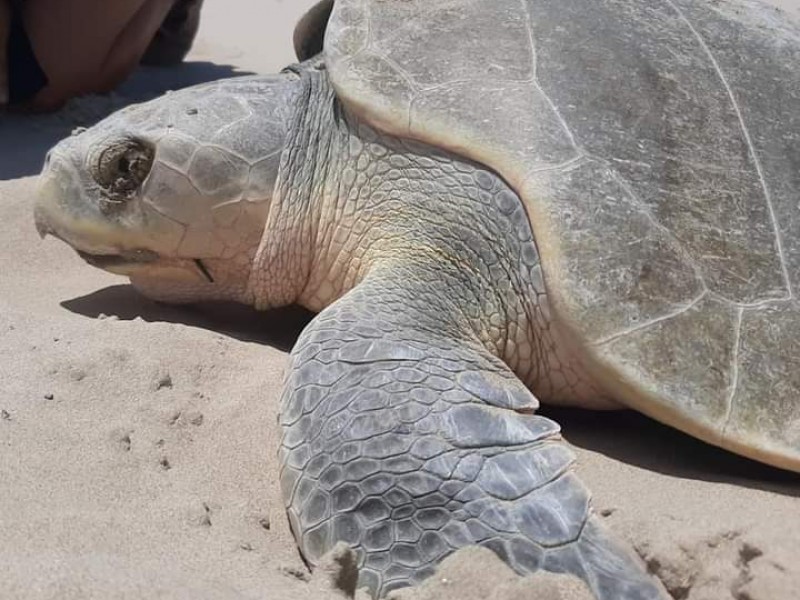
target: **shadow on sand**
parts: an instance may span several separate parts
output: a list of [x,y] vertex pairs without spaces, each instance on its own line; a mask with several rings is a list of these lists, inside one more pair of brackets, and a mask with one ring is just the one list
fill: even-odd
[[88,96],[72,100],[61,110],[51,114],[0,114],[0,180],[13,179],[37,174],[49,149],[61,139],[69,135],[75,127],[89,127],[113,112],[127,105],[147,101],[169,91],[215,80],[253,73],[237,71],[235,67],[207,62],[188,62],[176,67],[164,68],[141,67],[123,84],[110,94]]
[[[707,444],[632,411],[601,412],[576,409],[560,409],[543,407],[542,413],[560,423],[567,439],[574,445],[647,470],[681,478],[721,482],[800,498],[800,476],[752,461]],[[145,299],[129,285],[116,285],[61,303],[70,311],[95,319],[102,314],[115,316],[123,320],[136,319],[176,323],[207,329],[245,341],[266,344],[284,351],[289,351],[302,330],[314,315],[298,306],[263,312],[233,303],[210,303],[182,306],[170,306]]]
[[543,407],[542,414],[560,423],[565,437],[574,446],[602,454],[615,460],[673,477],[717,482],[757,489],[793,497],[800,497],[800,475],[763,464],[737,455],[699,440],[633,411],[596,411]]
[[177,323],[213,331],[243,341],[260,343],[288,352],[303,329],[313,317],[312,313],[302,308],[294,306],[262,312],[243,305],[231,302],[214,302],[185,305],[170,305],[152,301],[143,297],[130,285],[114,285],[88,295],[62,302],[62,306],[71,312],[92,318],[97,318],[102,315],[114,316],[122,320],[132,320],[138,318],[148,322],[160,322]]

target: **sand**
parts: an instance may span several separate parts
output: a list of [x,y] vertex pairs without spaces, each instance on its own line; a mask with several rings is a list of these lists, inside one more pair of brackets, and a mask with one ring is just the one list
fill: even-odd
[[[245,72],[272,72],[292,61],[291,25],[312,1],[208,0],[201,33],[188,65],[178,69],[142,70],[110,97],[82,99],[54,116],[0,118],[0,598],[40,599],[205,598],[323,599],[343,594],[329,589],[325,571],[311,579],[297,552],[280,501],[276,461],[278,396],[287,353],[309,315],[294,309],[263,314],[236,307],[170,308],[140,298],[123,279],[90,268],[57,240],[40,241],[32,225],[31,206],[36,175],[47,148],[77,125],[88,125],[115,108],[183,85]],[[559,421],[579,455],[578,473],[594,492],[594,506],[615,532],[634,547],[677,600],[795,600],[800,594],[800,479],[717,450],[632,413],[601,414],[579,411],[545,411]],[[582,597],[568,585],[557,593],[535,580],[518,578],[492,557],[471,549],[457,554],[422,588],[403,593],[402,598],[490,598],[497,600]],[[786,6],[800,15],[800,2],[793,0]]]

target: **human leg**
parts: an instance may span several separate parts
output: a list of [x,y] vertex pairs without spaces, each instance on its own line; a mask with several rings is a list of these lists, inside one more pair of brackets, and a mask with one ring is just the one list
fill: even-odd
[[49,82],[31,101],[31,107],[45,110],[57,107],[73,95],[108,91],[122,81],[136,66],[176,0],[128,0],[124,2],[108,2],[104,0],[29,0],[20,7],[22,20],[37,59]]

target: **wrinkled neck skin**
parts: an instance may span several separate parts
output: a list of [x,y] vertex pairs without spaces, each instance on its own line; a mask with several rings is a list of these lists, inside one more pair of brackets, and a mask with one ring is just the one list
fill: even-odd
[[320,222],[325,206],[333,201],[341,139],[341,126],[333,91],[325,76],[314,68],[308,68],[301,73],[301,86],[285,147],[281,156],[278,178],[272,197],[263,235],[255,256],[248,287],[254,306],[262,310],[302,302],[302,296],[310,276],[313,264],[322,250],[316,246],[319,240]]
[[352,289],[374,269],[390,270],[392,277],[427,290],[420,320],[429,320],[433,332],[446,328],[467,342],[477,341],[510,366],[541,400],[607,407],[576,358],[568,354],[550,317],[539,261],[526,212],[517,195],[495,173],[433,147],[380,134],[340,106],[323,70],[309,70],[302,75],[303,90],[282,158],[279,177],[262,241],[257,253],[249,289],[258,309],[296,302],[313,311],[322,310]]

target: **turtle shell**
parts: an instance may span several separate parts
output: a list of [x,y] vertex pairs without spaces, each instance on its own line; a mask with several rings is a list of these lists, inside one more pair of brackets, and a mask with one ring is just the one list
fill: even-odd
[[445,148],[491,167],[517,191],[529,216],[555,321],[584,363],[610,395],[625,404],[715,444],[785,468],[800,470],[800,221],[800,28],[779,10],[754,1],[660,0],[336,0],[325,35],[324,56],[337,95],[355,114],[387,132]]

